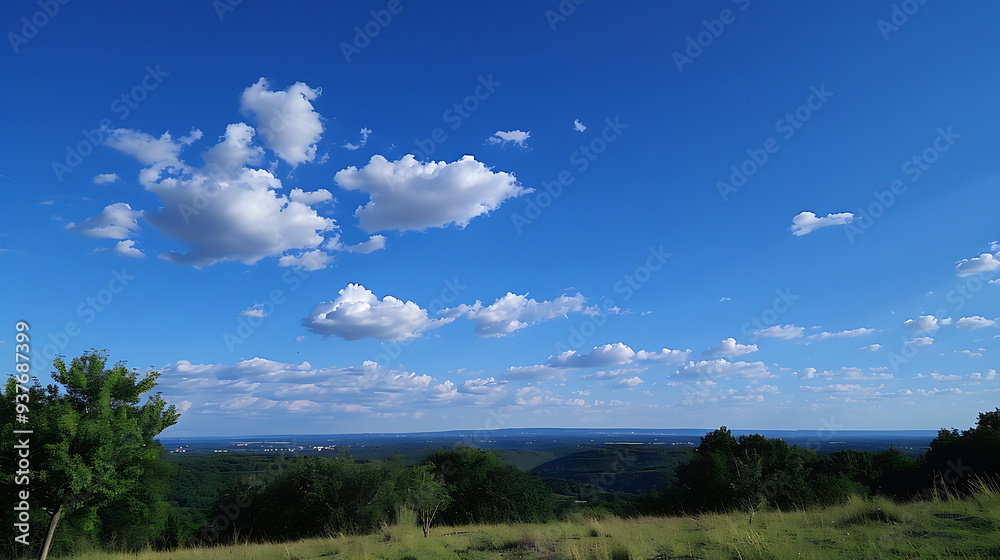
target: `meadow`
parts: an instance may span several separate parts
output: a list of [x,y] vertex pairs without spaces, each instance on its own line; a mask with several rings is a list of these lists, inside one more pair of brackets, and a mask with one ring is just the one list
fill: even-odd
[[368,535],[335,535],[282,543],[248,543],[161,552],[147,551],[114,553],[86,551],[69,557],[81,560],[298,560],[321,559],[410,560],[437,559],[472,560],[538,560],[799,559],[954,558],[976,560],[1000,557],[1000,491],[982,484],[977,491],[963,498],[949,497],[899,503],[883,497],[853,497],[839,505],[792,510],[764,509],[756,514],[751,525],[746,514],[738,511],[687,516],[620,518],[595,512],[573,514],[563,521],[536,524],[475,525],[435,527],[426,540],[411,513],[402,509],[396,522]]

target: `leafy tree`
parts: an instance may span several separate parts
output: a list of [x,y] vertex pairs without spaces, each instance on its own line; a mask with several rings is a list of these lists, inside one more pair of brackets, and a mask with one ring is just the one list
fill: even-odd
[[551,489],[546,486],[537,475],[526,473],[506,463],[496,453],[465,446],[458,446],[432,452],[424,462],[432,467],[433,471],[442,475],[453,500],[452,506],[440,513],[441,521],[447,524],[529,522],[545,522],[551,518],[554,510],[554,497]]
[[936,486],[944,485],[949,488],[960,489],[977,479],[1000,480],[1000,407],[995,410],[979,414],[976,426],[960,432],[956,429],[948,430],[942,429],[931,443],[924,462],[926,471],[934,478]]
[[429,537],[430,528],[438,512],[444,509],[450,503],[451,498],[441,475],[433,472],[429,465],[419,465],[414,468],[414,475],[408,500],[409,506],[416,512],[424,533],[425,538]]
[[[40,558],[44,560],[48,555],[58,523],[63,516],[74,511],[84,512],[94,521],[105,508],[128,499],[129,495],[142,495],[145,468],[160,455],[162,449],[152,438],[177,421],[178,415],[174,406],[168,406],[158,393],[150,396],[145,404],[140,404],[141,396],[154,388],[159,374],[151,371],[142,376],[121,362],[106,370],[107,354],[91,351],[66,364],[61,357],[54,360],[53,384],[43,390],[37,383],[30,391],[31,405],[27,429],[31,429],[31,496],[50,517],[47,532],[41,545]],[[3,400],[14,400],[12,383],[7,383]]]

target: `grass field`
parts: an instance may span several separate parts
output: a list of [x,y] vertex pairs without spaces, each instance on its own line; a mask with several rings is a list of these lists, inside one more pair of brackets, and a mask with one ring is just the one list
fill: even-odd
[[886,499],[854,499],[841,506],[793,511],[762,511],[755,516],[751,527],[744,513],[698,515],[693,517],[598,518],[581,515],[569,520],[540,525],[520,525],[435,527],[427,540],[411,518],[367,536],[333,536],[286,543],[248,544],[171,551],[111,554],[91,553],[74,556],[82,560],[224,560],[362,559],[409,560],[440,559],[543,559],[600,560],[648,559],[725,559],[928,558],[981,560],[1000,557],[1000,492],[986,488],[969,498],[897,504]]

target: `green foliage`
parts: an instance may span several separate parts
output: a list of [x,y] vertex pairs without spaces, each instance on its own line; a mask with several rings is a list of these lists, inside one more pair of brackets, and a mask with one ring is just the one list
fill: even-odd
[[430,454],[425,462],[443,476],[453,500],[453,505],[440,514],[442,522],[448,524],[475,523],[543,522],[552,518],[554,503],[552,491],[535,475],[525,473],[506,463],[494,453],[465,446],[457,446],[450,449],[439,450]]
[[373,532],[383,523],[393,522],[396,505],[403,502],[396,485],[403,468],[396,462],[359,462],[349,459],[332,459],[310,456],[298,458],[268,482],[245,481],[220,499],[239,511],[231,523],[219,531],[223,541],[234,536],[256,540],[281,540],[328,534]]
[[[155,473],[163,449],[152,438],[177,421],[178,415],[174,406],[168,406],[157,392],[140,405],[142,395],[153,391],[159,374],[151,371],[141,375],[120,362],[107,369],[107,354],[91,350],[67,364],[60,358],[54,360],[53,384],[44,389],[37,383],[30,389],[30,423],[17,427],[31,429],[31,499],[44,513],[32,517],[37,528],[43,519],[52,518],[52,527],[64,515],[83,532],[100,540],[110,538],[109,529],[123,547],[142,544],[155,533],[165,519],[166,507],[160,499],[164,489]],[[142,529],[126,529],[114,509],[130,513],[150,526]],[[8,381],[4,393],[5,406],[14,400],[14,385]],[[4,414],[2,432],[10,434],[12,415]],[[12,475],[5,469],[3,475],[5,483]]]
[[935,486],[940,489],[966,491],[979,479],[1000,480],[1000,407],[995,410],[979,414],[976,426],[960,432],[956,429],[948,430],[941,429],[938,435],[931,443],[925,458],[925,470],[927,475],[933,477]]
[[445,508],[451,501],[451,497],[441,475],[432,471],[430,466],[425,464],[414,467],[409,486],[409,495],[407,501],[408,506],[417,513],[418,520],[422,527],[425,538],[429,536],[429,531],[437,514]]

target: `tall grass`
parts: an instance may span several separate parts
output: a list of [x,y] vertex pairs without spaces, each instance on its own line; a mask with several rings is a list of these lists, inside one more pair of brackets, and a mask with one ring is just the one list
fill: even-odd
[[285,543],[256,544],[246,543],[167,552],[105,553],[90,551],[73,556],[81,560],[300,560],[313,559],[430,560],[558,559],[581,560],[640,560],[684,557],[750,560],[777,559],[890,558],[1000,558],[1000,488],[982,480],[974,493],[965,498],[939,496],[929,500],[900,504],[884,498],[852,498],[840,505],[791,511],[772,509],[759,511],[751,528],[744,513],[622,519],[609,516],[575,515],[565,521],[542,524],[482,525],[432,528],[431,537],[425,539],[412,512],[401,508],[393,525],[386,524],[378,532],[363,536],[334,535]]

